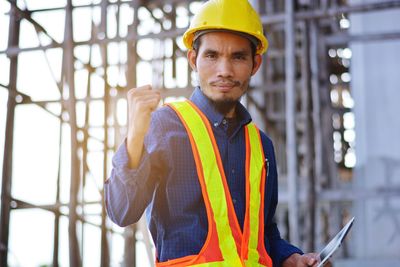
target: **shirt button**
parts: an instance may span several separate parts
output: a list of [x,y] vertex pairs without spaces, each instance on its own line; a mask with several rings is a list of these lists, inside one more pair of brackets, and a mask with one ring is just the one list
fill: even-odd
[[225,126],[227,124],[227,120],[225,119],[224,118],[222,122]]
[[218,126],[218,122],[214,122],[214,126],[217,127]]
[[231,172],[233,175],[235,173],[235,169],[232,169]]
[[232,199],[234,205],[235,203],[236,205],[237,200],[236,199]]

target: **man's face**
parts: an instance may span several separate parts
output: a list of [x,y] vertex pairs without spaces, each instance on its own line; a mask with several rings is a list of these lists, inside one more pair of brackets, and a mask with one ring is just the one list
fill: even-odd
[[190,65],[198,74],[200,85],[204,94],[215,103],[221,103],[225,102],[236,103],[247,90],[251,76],[255,74],[261,63],[261,55],[256,55],[253,59],[251,48],[250,41],[243,37],[233,33],[223,32],[210,32],[201,36],[201,43],[198,51],[192,50],[188,52],[188,57]]

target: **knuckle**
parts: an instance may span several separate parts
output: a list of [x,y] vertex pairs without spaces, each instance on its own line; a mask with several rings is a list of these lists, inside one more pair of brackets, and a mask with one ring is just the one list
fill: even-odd
[[129,96],[133,95],[136,91],[136,88],[132,88],[127,91],[127,95]]
[[136,89],[143,91],[143,90],[147,90],[151,89],[151,85],[144,85],[139,87]]

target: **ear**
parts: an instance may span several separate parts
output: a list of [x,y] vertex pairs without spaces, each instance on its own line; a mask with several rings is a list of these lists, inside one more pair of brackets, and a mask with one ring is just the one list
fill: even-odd
[[251,74],[252,76],[256,73],[261,65],[262,61],[262,56],[258,54],[257,54],[254,56],[253,67]]
[[195,50],[191,49],[187,52],[187,57],[189,64],[194,71],[197,72],[196,62],[197,56],[197,52]]

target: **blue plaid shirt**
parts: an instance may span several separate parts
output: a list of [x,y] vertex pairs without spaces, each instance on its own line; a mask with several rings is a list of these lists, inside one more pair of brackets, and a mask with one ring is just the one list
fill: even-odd
[[[146,208],[148,225],[156,247],[158,260],[164,261],[194,254],[198,254],[205,242],[208,230],[207,215],[190,143],[185,129],[175,112],[170,107],[163,107],[153,112],[149,133],[145,139],[145,147],[140,166],[136,169],[129,169],[126,142],[121,145],[113,158],[113,167],[111,176],[106,182],[104,187],[107,212],[112,221],[121,226],[126,226],[138,221]],[[245,215],[245,147],[244,126],[251,121],[250,115],[240,103],[237,108],[237,121],[228,133],[229,121],[222,115],[215,111],[200,89],[196,87],[191,99],[207,117],[211,123],[221,156],[227,180],[238,221],[242,229]],[[265,247],[274,262],[274,266],[280,266],[285,259],[294,253],[302,253],[299,249],[291,245],[281,238],[277,226],[273,220],[278,198],[277,183],[277,173],[273,145],[271,140],[262,132],[261,137],[265,155],[269,162],[269,173],[266,180],[265,197]]]

